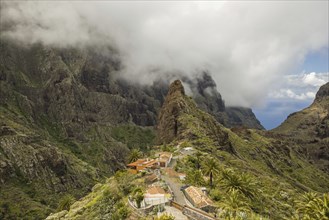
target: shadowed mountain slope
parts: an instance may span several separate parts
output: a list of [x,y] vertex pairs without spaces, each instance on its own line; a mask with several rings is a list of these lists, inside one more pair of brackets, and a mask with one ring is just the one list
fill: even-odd
[[324,84],[326,85],[321,86],[319,90],[316,95],[314,102],[308,107],[298,112],[293,113],[278,127],[272,130],[271,133],[278,135],[283,136],[289,139],[293,142],[299,143],[303,148],[303,153],[312,161],[318,165],[324,170],[329,173],[329,83]]

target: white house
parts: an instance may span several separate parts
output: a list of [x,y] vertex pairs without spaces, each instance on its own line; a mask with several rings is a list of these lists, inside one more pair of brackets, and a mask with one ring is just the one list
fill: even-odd
[[168,202],[171,197],[172,196],[168,193],[166,193],[164,189],[158,186],[151,186],[153,187],[148,188],[145,194],[144,195],[144,202],[148,205],[155,205],[164,204]]

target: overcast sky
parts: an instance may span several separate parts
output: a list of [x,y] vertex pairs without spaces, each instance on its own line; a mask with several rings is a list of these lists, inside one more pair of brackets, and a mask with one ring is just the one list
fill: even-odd
[[219,1],[204,2],[172,1],[159,2],[143,1],[123,1],[119,2],[111,1],[63,1],[57,2],[53,1],[7,2],[1,1],[1,25],[12,23],[10,30],[0,32],[6,36],[28,44],[38,42],[57,47],[77,47],[110,45],[118,50],[124,65],[123,76],[141,83],[150,83],[155,78],[167,72],[182,72],[187,75],[192,75],[203,69],[210,70],[227,105],[252,107],[268,129],[274,127],[290,113],[311,103],[319,86],[328,81],[328,1],[233,1],[229,2]]

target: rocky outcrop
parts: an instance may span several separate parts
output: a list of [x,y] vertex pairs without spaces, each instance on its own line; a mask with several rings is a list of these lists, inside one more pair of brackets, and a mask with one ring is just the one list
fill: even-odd
[[185,94],[184,88],[180,80],[175,80],[170,86],[168,94],[162,107],[159,114],[157,130],[157,139],[158,143],[163,144],[170,143],[174,141],[191,140],[199,140],[206,137],[214,140],[213,145],[222,150],[226,150],[230,152],[235,152],[228,140],[228,133],[223,129],[223,125],[221,125],[209,114],[199,109],[193,100]]
[[329,96],[329,82],[327,82],[327,83],[320,87],[320,88],[316,95],[315,102],[319,102],[323,99],[327,99]]
[[185,101],[185,91],[183,86],[180,80],[176,80],[170,85],[169,89],[168,94],[165,99],[164,103],[159,113],[157,129],[157,135],[159,143],[169,143],[175,139],[178,136],[180,127],[178,120],[178,118],[182,113],[187,111],[187,105]]

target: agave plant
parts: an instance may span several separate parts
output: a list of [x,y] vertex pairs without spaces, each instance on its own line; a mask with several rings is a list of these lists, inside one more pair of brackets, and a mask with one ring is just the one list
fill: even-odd
[[133,151],[132,149],[128,157],[128,162],[131,163],[136,161],[140,158],[141,158],[143,154],[142,153],[142,152],[137,149],[133,149]]
[[301,219],[305,219],[306,220],[311,219],[315,219],[328,220],[329,218],[329,195],[327,194],[323,194],[323,196],[319,197],[316,193],[310,192],[308,192],[303,195],[300,199],[296,201],[296,211],[295,216],[297,216]]

